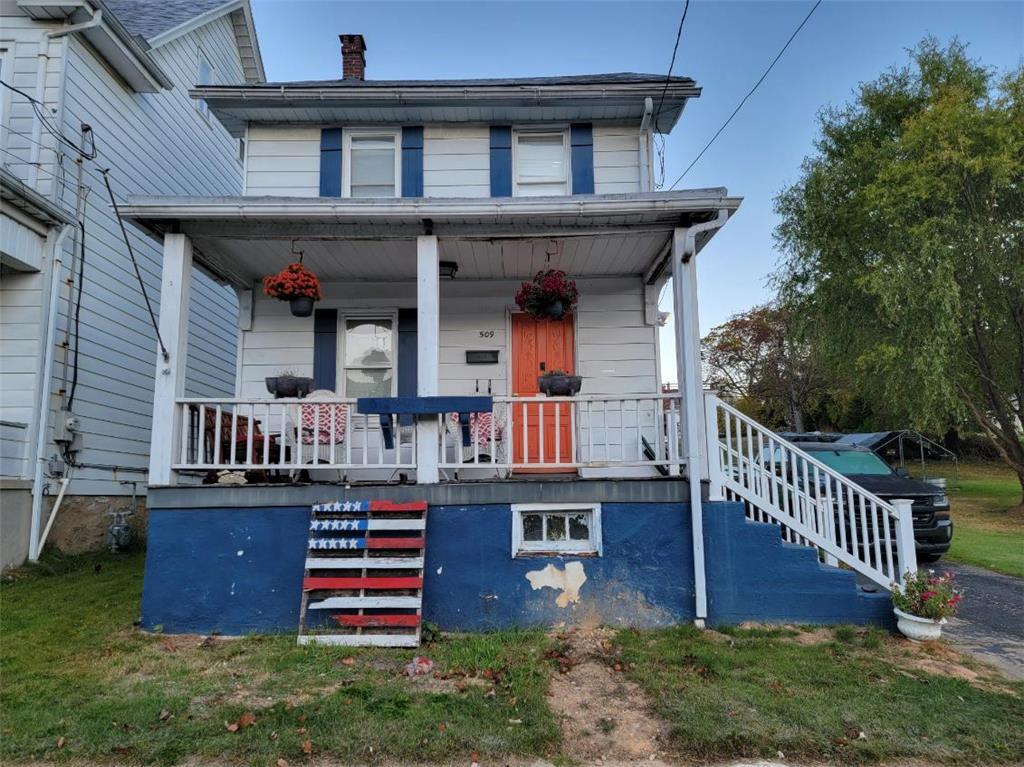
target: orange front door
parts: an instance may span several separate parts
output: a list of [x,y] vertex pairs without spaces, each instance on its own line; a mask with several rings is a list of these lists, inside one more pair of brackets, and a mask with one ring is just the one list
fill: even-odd
[[[573,319],[569,315],[560,320],[536,319],[526,314],[512,314],[512,395],[519,397],[535,397],[539,395],[538,377],[543,373],[559,370],[575,374]],[[530,469],[528,464],[555,463],[564,464],[573,462],[573,437],[571,423],[570,404],[538,403],[513,403],[513,426],[514,460],[517,472],[538,471],[575,471],[554,467]]]

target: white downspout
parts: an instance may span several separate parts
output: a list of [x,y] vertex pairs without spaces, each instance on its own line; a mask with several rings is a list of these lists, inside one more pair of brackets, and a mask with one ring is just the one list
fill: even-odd
[[73,225],[64,225],[52,242],[52,246],[49,301],[44,346],[44,353],[41,379],[39,383],[39,396],[37,408],[37,429],[33,478],[29,552],[29,561],[38,561],[40,549],[40,531],[42,519],[42,505],[44,473],[48,443],[49,414],[51,407],[50,397],[52,372],[55,354],[55,341],[59,290],[62,267],[62,251],[65,239]]
[[65,26],[45,33],[45,36],[50,39],[61,37],[98,26],[102,23],[102,9],[93,9],[91,18],[84,22],[78,24]]
[[695,625],[703,629],[707,613],[707,593],[703,530],[702,488],[703,470],[702,451],[706,454],[706,445],[701,445],[700,430],[703,420],[703,388],[700,370],[700,335],[696,299],[696,238],[701,233],[719,228],[727,222],[728,214],[723,208],[713,220],[676,231],[672,256],[674,307],[676,315],[676,339],[677,371],[685,415],[686,455],[690,505],[695,587]]
[[649,139],[654,106],[652,97],[646,97],[644,101],[644,109],[638,134],[639,154],[640,192],[646,192],[652,191],[651,185]]

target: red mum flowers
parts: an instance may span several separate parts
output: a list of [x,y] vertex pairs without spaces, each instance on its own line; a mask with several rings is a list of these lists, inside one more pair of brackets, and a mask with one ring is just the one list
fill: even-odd
[[277,274],[264,277],[263,284],[264,293],[270,297],[285,301],[297,298],[310,298],[314,300],[320,300],[322,296],[321,286],[317,276],[300,263],[293,263]]
[[565,272],[557,269],[540,270],[530,282],[523,282],[514,299],[520,309],[536,317],[557,316],[571,313],[577,304],[579,295],[575,281],[567,279]]

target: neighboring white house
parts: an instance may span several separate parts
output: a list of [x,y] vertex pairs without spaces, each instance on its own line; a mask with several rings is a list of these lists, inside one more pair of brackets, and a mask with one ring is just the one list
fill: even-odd
[[[130,494],[132,480],[145,492],[152,415],[155,332],[139,281],[103,182],[105,169],[118,204],[136,194],[238,195],[243,189],[245,147],[188,90],[198,84],[259,83],[265,79],[248,0],[177,0],[173,2],[0,0],[0,166],[3,194],[0,230],[0,418],[3,440],[1,472],[4,566],[23,560],[28,542],[26,504],[35,502],[33,541],[37,541],[52,502],[43,498],[65,492],[58,520],[85,544],[100,541],[114,497]],[[197,395],[230,395],[235,389],[237,303],[235,293],[208,269],[195,268],[189,313],[194,338],[185,372],[186,390]],[[162,249],[130,225],[126,230],[154,313],[159,309]]]

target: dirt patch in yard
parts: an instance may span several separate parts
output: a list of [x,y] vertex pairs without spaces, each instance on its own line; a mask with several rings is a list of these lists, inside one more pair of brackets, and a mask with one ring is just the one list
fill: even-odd
[[615,633],[612,629],[573,629],[557,635],[558,647],[550,655],[560,668],[553,678],[549,690],[549,703],[561,720],[563,735],[563,753],[572,760],[585,763],[601,760],[604,765],[639,760],[651,760],[665,750],[667,729],[664,723],[652,713],[646,696],[638,685],[626,679],[612,645]]

